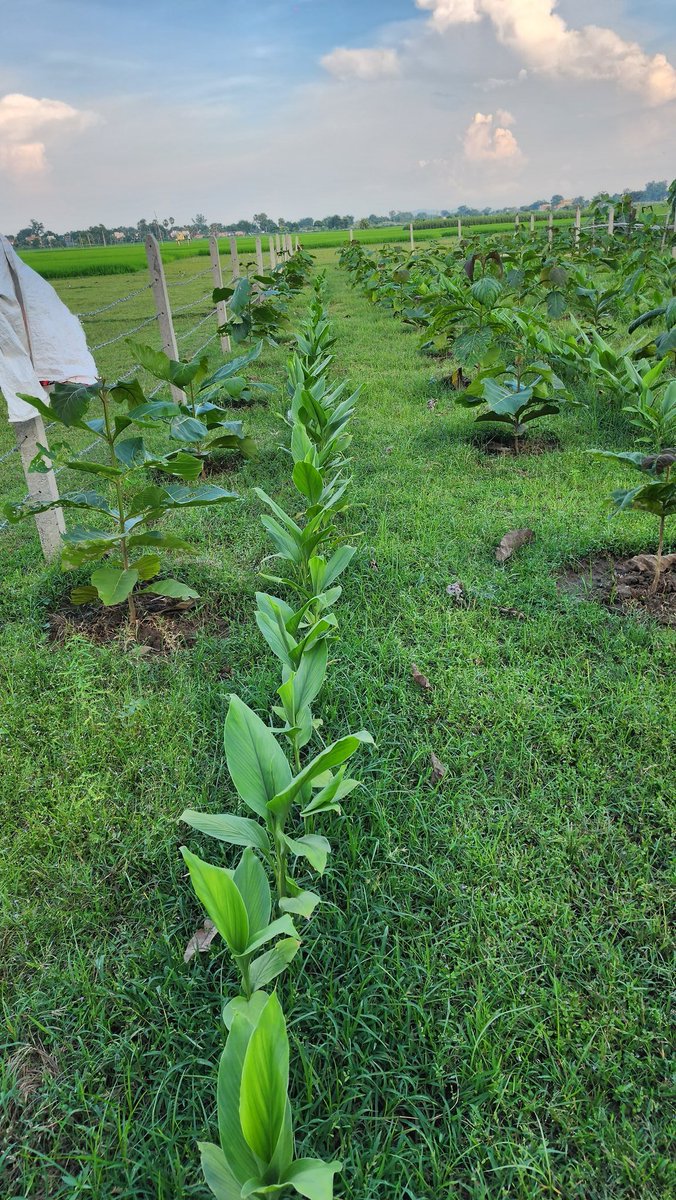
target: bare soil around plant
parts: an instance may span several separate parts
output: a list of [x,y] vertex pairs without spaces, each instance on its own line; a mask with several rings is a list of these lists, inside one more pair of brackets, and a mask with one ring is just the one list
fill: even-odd
[[154,595],[140,591],[134,597],[137,614],[136,625],[131,625],[127,604],[110,607],[88,605],[78,606],[67,603],[48,615],[48,635],[51,642],[62,643],[74,636],[81,636],[98,645],[115,645],[128,650],[135,649],[145,653],[168,655],[177,650],[193,645],[200,631],[219,637],[227,636],[228,626],[225,621],[194,600],[183,601]]
[[481,453],[493,457],[514,457],[519,458],[544,454],[561,450],[561,444],[558,438],[552,434],[542,434],[520,440],[518,450],[515,449],[513,438],[508,434],[492,431],[480,430],[471,434],[471,441]]
[[586,558],[564,571],[557,579],[560,591],[600,603],[611,610],[644,614],[669,627],[676,627],[676,553],[663,555],[659,580],[655,586],[656,556],[652,553],[644,553],[626,557],[606,553]]

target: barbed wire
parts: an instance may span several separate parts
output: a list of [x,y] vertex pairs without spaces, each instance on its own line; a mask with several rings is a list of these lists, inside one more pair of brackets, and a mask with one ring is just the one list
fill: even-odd
[[74,314],[81,320],[88,319],[107,311],[121,304],[125,303],[148,290],[152,287],[152,283],[148,283],[107,304],[98,308]]
[[187,286],[195,280],[210,274],[212,270],[211,266],[210,266],[202,271],[196,273],[186,279],[179,278],[178,282],[172,279],[166,281],[171,287],[173,289]]
[[207,298],[211,296],[213,289],[210,288],[197,299],[177,308],[172,309],[172,317],[179,315],[195,307],[204,302]]
[[154,313],[152,316],[146,319],[130,329],[124,331],[116,336],[94,346],[89,348],[92,354],[96,351],[114,344],[128,337],[156,321],[157,317]]
[[184,341],[189,337],[208,320],[216,314],[216,308],[214,307],[189,330],[184,332],[176,338],[177,343]]

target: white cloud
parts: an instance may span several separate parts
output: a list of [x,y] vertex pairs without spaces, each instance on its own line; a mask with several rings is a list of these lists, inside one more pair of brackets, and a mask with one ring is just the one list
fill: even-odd
[[0,98],[0,167],[12,176],[36,175],[44,171],[47,165],[46,146],[44,140],[35,140],[49,128],[65,128],[77,132],[86,128],[96,120],[95,114],[77,109],[62,101],[44,98],[40,99],[18,93],[10,93]]
[[626,41],[611,29],[593,25],[573,30],[555,11],[557,0],[415,0],[419,8],[431,11],[430,24],[442,32],[453,25],[477,21],[484,17],[491,21],[499,41],[520,55],[533,70],[552,76],[611,81],[629,90],[642,93],[650,105],[659,105],[676,99],[676,71],[664,54],[647,55],[637,43]]
[[522,157],[518,143],[509,126],[514,124],[514,118],[508,111],[497,110],[495,114],[476,113],[465,132],[463,141],[464,155],[471,162],[518,160]]
[[399,60],[396,50],[387,48],[348,49],[339,47],[321,58],[321,64],[329,73],[340,79],[356,78],[367,81],[399,74]]

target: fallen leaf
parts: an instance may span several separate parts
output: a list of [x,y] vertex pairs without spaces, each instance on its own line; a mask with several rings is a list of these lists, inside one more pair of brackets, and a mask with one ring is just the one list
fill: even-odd
[[439,783],[444,777],[447,771],[447,767],[439,759],[434,752],[431,752],[430,757],[432,772],[430,778],[430,782],[433,784]]
[[426,690],[431,689],[431,684],[429,680],[425,675],[421,673],[419,669],[414,662],[411,667],[411,672],[413,680],[421,689]]
[[499,610],[500,615],[504,617],[520,620],[526,620],[526,614],[520,610],[512,607],[500,607]]
[[427,402],[427,407],[430,411],[434,411],[438,402],[436,398],[430,398]]
[[504,562],[511,557],[516,550],[529,543],[533,540],[535,535],[532,529],[526,527],[512,530],[505,534],[495,552],[496,561],[500,563]]
[[197,952],[204,953],[208,949],[218,932],[214,924],[206,917],[203,926],[195,932],[187,944],[183,959],[185,963],[189,962]]
[[[644,572],[653,575],[656,573],[658,565],[657,555],[645,553],[634,556],[627,561],[626,566],[631,567],[640,572]],[[662,555],[660,567],[660,573],[664,573],[676,565],[676,553]]]
[[446,593],[458,603],[462,602],[464,600],[465,596],[463,584],[459,581],[455,581],[455,582],[446,586]]

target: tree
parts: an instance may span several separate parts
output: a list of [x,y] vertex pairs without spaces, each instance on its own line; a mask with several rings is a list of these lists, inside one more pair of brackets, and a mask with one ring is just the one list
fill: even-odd
[[358,229],[366,229],[370,227],[370,223],[368,219],[364,217],[359,220],[358,225]]
[[561,194],[555,194],[551,196],[550,204],[552,209],[557,208],[563,202],[564,198]]
[[641,199],[647,203],[664,201],[667,197],[668,188],[667,179],[660,181],[653,181],[646,183]]

